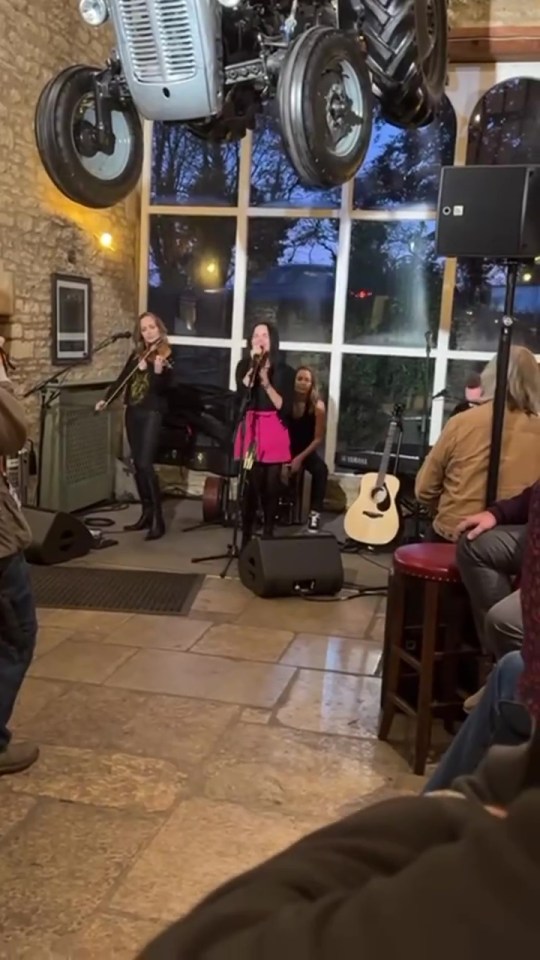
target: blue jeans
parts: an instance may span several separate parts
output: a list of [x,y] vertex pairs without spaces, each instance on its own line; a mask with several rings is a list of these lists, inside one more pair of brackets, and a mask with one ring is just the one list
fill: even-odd
[[506,654],[496,665],[489,677],[483,694],[479,703],[463,724],[424,789],[425,793],[449,788],[457,777],[474,773],[490,747],[494,745],[518,745],[529,739],[531,731],[529,714],[525,707],[517,701],[517,687],[523,668],[523,660],[520,652],[513,651]]
[[9,743],[11,736],[7,727],[14,707],[17,696],[33,656],[38,628],[34,601],[28,567],[22,552],[10,558],[0,569],[0,751],[4,750]]

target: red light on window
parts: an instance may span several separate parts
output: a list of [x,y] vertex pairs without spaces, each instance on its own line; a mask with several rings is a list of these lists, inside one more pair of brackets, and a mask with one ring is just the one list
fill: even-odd
[[361,290],[352,292],[352,296],[357,299],[364,299],[373,296],[372,292],[362,289]]

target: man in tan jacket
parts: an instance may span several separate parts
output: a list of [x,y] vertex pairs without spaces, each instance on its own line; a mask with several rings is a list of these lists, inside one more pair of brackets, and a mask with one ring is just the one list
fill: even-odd
[[[28,569],[23,553],[31,538],[29,528],[2,472],[0,476],[0,775],[19,772],[33,764],[38,756],[38,749],[34,744],[13,742],[8,726],[17,696],[33,656],[37,633],[36,611]],[[0,458],[17,454],[25,442],[27,435],[24,410],[14,395],[4,367],[0,362]]]
[[[485,509],[485,502],[492,429],[493,400],[496,378],[496,360],[489,363],[482,375],[482,382],[484,402],[451,418],[444,428],[439,439],[427,457],[416,478],[415,491],[417,499],[431,510],[433,517],[433,529],[426,539],[456,541],[458,537],[458,526],[462,520]],[[511,351],[507,387],[507,398],[499,469],[497,499],[508,499],[520,493],[540,478],[540,374],[534,355],[524,347],[513,347]]]

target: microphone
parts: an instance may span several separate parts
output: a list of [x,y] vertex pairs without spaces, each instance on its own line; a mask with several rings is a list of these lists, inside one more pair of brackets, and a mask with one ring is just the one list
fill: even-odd
[[262,353],[256,354],[253,358],[253,368],[257,370],[257,369],[267,361],[269,357],[269,353],[264,351],[260,352]]
[[111,335],[111,339],[112,341],[116,341],[120,339],[126,339],[131,338],[132,335],[130,331],[123,331],[121,332],[117,332]]

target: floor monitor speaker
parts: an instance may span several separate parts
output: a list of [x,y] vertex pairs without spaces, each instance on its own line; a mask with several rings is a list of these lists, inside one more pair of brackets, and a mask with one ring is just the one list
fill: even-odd
[[514,165],[510,166],[484,166],[444,167],[441,176],[438,207],[436,248],[438,256],[457,257],[472,257],[517,260],[533,259],[540,254],[540,166]]
[[325,534],[306,534],[301,536],[265,538],[253,538],[241,553],[238,564],[240,580],[249,589],[258,596],[267,598],[300,595],[306,593],[313,595],[335,595],[342,589],[344,580],[342,560],[338,542],[334,536]]
[[81,520],[68,513],[59,512],[30,508],[23,508],[23,512],[32,533],[32,541],[26,552],[26,558],[32,564],[51,565],[82,557],[88,554],[93,544],[93,539],[89,530]]

